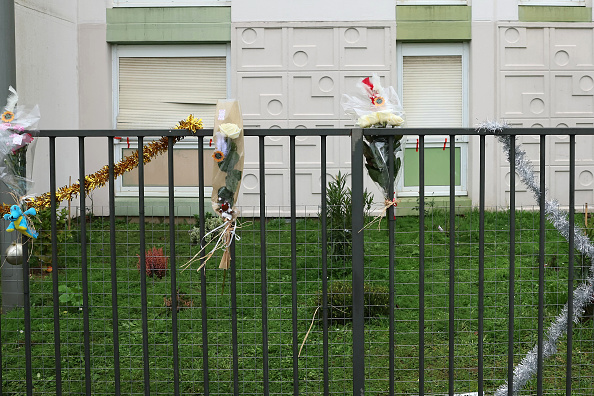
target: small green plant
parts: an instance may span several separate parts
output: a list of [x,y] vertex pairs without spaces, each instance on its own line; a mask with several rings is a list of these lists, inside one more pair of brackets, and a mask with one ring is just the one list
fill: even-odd
[[[51,225],[51,209],[44,209],[38,211],[35,216],[31,216],[31,220],[36,230],[39,234],[37,239],[33,240],[30,262],[31,266],[45,266],[52,265],[54,269],[58,267],[58,263],[52,263]],[[57,253],[58,257],[64,256],[66,242],[73,240],[74,232],[68,229],[67,223],[68,221],[68,211],[65,207],[56,211],[56,232],[58,249]]]
[[[328,183],[326,199],[327,209],[328,239],[328,255],[332,264],[331,273],[336,276],[343,276],[349,274],[351,270],[350,260],[352,252],[352,193],[351,188],[347,187],[347,175],[340,172]],[[373,199],[372,194],[365,189],[363,196],[363,209],[366,217],[369,215]]]
[[[211,241],[215,234],[208,234],[212,231],[218,227],[220,227],[224,222],[223,218],[218,216],[214,216],[209,213],[206,214],[211,216],[206,216],[205,221],[205,234],[204,243],[207,244]],[[193,227],[189,232],[190,239],[191,243],[195,245],[199,244],[200,240],[200,230],[199,226],[197,227]]]
[[[159,279],[163,278],[166,274],[168,267],[168,257],[163,254],[163,248],[156,249],[158,248],[153,247],[153,248],[146,251],[145,256],[146,275],[149,277],[153,277],[153,275]],[[137,255],[139,259],[137,265],[138,270],[140,271],[141,260],[139,255]]]
[[68,307],[75,308],[81,308],[83,304],[83,298],[81,288],[77,286],[68,286],[64,284],[60,284],[58,288],[60,294],[59,299],[60,303]]
[[[334,281],[329,283],[327,292],[328,306],[328,317],[333,323],[342,324],[352,320],[353,298],[352,282],[344,280]],[[364,315],[366,320],[375,317],[388,317],[390,312],[389,301],[389,290],[387,286],[364,282]],[[317,294],[317,305],[321,307],[323,302],[323,295],[321,291]]]

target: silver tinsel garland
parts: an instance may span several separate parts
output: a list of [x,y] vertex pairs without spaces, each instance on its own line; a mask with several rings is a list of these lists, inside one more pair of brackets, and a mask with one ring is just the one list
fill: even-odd
[[[586,306],[594,301],[594,247],[589,239],[578,226],[574,226],[574,246],[581,253],[591,259],[592,265],[587,279],[573,291],[573,311],[572,320],[577,324],[584,313]],[[541,193],[532,164],[525,152],[514,140],[515,156],[515,167],[520,179],[533,194],[538,203],[542,194],[546,195],[546,191]],[[538,356],[538,344],[521,360],[514,370],[512,394],[516,395],[537,372]],[[566,304],[561,312],[547,330],[543,344],[543,360],[557,352],[557,342],[568,330],[568,304]],[[545,213],[547,218],[563,237],[569,240],[570,236],[570,225],[566,213],[560,210],[558,200],[546,200],[545,205]],[[491,133],[501,142],[508,161],[512,142],[511,136],[499,133],[509,125],[495,122],[486,122],[479,125],[477,129],[477,133]],[[495,396],[506,396],[508,392],[508,386],[507,382],[495,391]]]

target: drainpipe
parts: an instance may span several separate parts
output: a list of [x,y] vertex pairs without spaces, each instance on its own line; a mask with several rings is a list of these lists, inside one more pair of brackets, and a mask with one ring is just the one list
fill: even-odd
[[[15,21],[14,0],[2,0],[0,3],[0,53],[2,56],[0,59],[0,110],[4,109],[5,99],[8,95],[8,89],[10,85],[16,88],[16,64],[15,41]],[[22,265],[14,265],[8,264],[5,260],[5,252],[16,237],[15,235],[4,232],[5,221],[0,221],[0,250],[2,267],[1,272],[2,300],[2,313],[6,312],[15,307],[24,307],[24,293],[23,272]],[[0,183],[0,202],[7,202],[8,190],[4,183]]]

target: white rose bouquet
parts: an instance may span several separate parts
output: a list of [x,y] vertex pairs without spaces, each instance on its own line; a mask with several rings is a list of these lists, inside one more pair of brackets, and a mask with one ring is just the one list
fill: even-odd
[[[362,128],[397,128],[404,125],[404,113],[398,97],[393,87],[382,88],[378,74],[372,74],[374,76],[363,79],[358,85],[360,92],[357,96],[342,95],[341,104],[346,113],[357,120],[357,125]],[[370,135],[365,135],[364,146],[365,165],[371,178],[382,190],[387,204],[393,205],[393,192],[389,189],[390,180],[388,166],[390,154],[394,157],[394,166],[393,173],[395,185],[400,176],[403,162],[403,156],[404,152],[401,146],[403,134],[394,134],[394,151],[390,153],[388,145],[388,136]]]
[[[223,251],[223,253],[219,267],[225,271],[229,268],[231,258],[230,247],[234,239],[239,239],[236,234],[237,222],[239,211],[236,207],[236,203],[240,188],[244,163],[244,141],[242,116],[238,100],[218,100],[215,112],[215,121],[213,129],[213,141],[215,149],[212,155],[215,165],[213,171],[211,204],[213,209],[222,219],[222,223],[210,231],[205,237],[206,245],[184,265],[187,269],[195,260],[206,259],[197,269],[199,272],[209,259],[218,251]],[[224,289],[225,275],[223,281],[223,291]]]

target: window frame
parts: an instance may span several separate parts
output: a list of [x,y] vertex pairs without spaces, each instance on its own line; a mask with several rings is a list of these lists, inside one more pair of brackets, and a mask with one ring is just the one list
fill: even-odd
[[[197,44],[195,45],[114,45],[112,49],[112,126],[115,130],[117,123],[117,117],[119,110],[119,58],[138,57],[158,58],[163,57],[226,57],[226,94],[227,98],[231,97],[231,82],[230,77],[231,63],[231,51],[230,44]],[[116,183],[116,196],[123,197],[138,196],[138,187],[123,186],[123,178],[117,178]],[[194,197],[199,196],[199,187],[174,187],[175,197]],[[168,193],[168,187],[145,186],[144,190],[147,197],[166,197]],[[115,152],[115,162],[124,158],[123,150],[128,148],[128,143],[125,138],[114,142]],[[197,142],[189,140],[183,140],[175,144],[176,149],[197,149]],[[137,137],[129,137],[129,145],[131,149],[138,149]],[[204,138],[205,157],[209,150],[215,150],[209,147],[209,138]],[[205,197],[210,197],[212,193],[212,187],[205,187]],[[159,138],[144,138],[145,145]]]
[[[462,68],[462,128],[469,127],[469,46],[467,42],[445,43],[417,43],[397,42],[397,77],[400,82],[397,89],[399,97],[404,101],[403,90],[403,69],[404,57],[409,56],[461,56]],[[468,195],[468,136],[456,136],[455,146],[460,148],[461,153],[460,164],[460,185],[456,187],[455,195],[464,196]],[[419,193],[419,186],[404,186],[404,177],[400,177],[397,186],[398,195],[402,197],[416,197]],[[434,135],[425,137],[425,148],[443,148],[447,135]],[[425,186],[425,196],[449,196],[449,185],[446,186]],[[405,148],[416,149],[418,135],[406,136]]]

